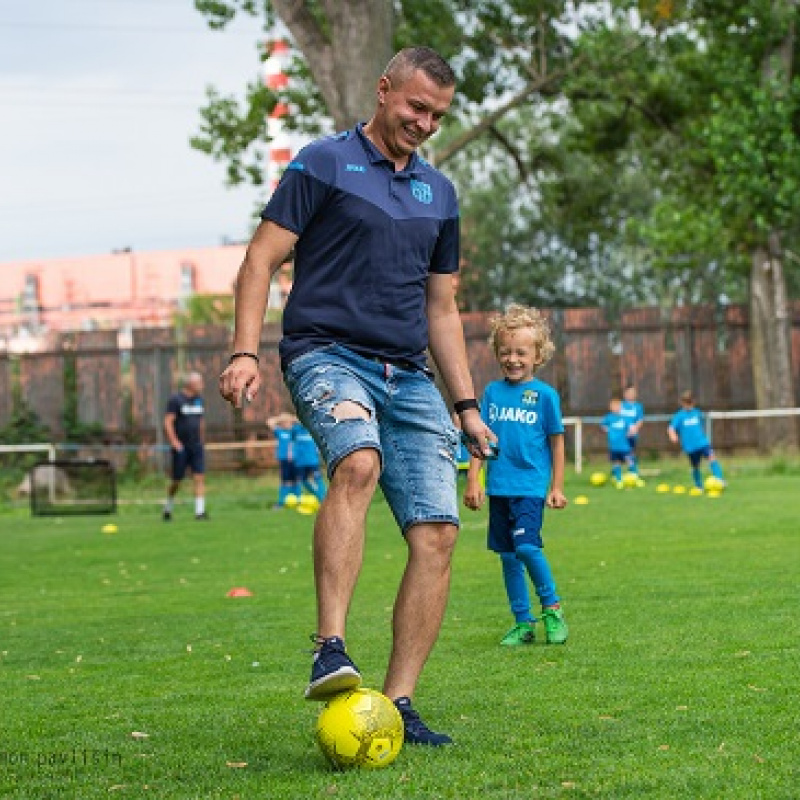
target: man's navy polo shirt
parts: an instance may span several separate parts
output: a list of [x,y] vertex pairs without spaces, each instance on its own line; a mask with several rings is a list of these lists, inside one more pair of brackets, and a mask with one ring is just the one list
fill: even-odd
[[307,351],[335,342],[363,355],[395,360],[409,360],[424,368],[428,336],[426,309],[426,286],[429,272],[454,273],[459,269],[459,221],[456,194],[451,182],[414,152],[404,170],[399,172],[363,134],[361,123],[354,129],[305,146],[291,163],[261,215],[300,236],[295,249],[294,282],[283,316],[283,335],[279,350],[283,365]]

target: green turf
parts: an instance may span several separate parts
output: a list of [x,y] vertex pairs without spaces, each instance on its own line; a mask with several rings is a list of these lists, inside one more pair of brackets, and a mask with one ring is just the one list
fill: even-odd
[[[417,705],[432,726],[451,733],[458,745],[445,750],[404,749],[392,767],[374,772],[332,773],[316,748],[311,729],[320,706],[303,701],[314,609],[309,543],[314,517],[267,510],[273,489],[263,481],[209,479],[209,523],[196,523],[187,504],[178,507],[173,524],[161,523],[156,502],[160,489],[123,486],[117,534],[101,533],[107,518],[31,518],[23,507],[0,513],[0,698],[0,796],[12,798],[294,798],[506,800],[529,798],[797,798],[800,794],[798,603],[800,493],[796,465],[742,464],[728,468],[731,486],[721,499],[656,494],[657,481],[688,483],[688,465],[675,461],[643,489],[622,491],[588,486],[588,475],[568,478],[568,496],[585,494],[590,504],[547,514],[545,540],[570,623],[571,641],[564,647],[501,648],[497,642],[510,625],[497,559],[484,550],[485,513],[464,512],[464,525],[455,560],[451,599],[441,637],[417,690]],[[377,500],[371,511],[365,566],[351,612],[349,646],[369,685],[379,689],[390,642],[390,610],[405,551],[385,503]],[[225,598],[235,585],[250,588],[252,598]]]

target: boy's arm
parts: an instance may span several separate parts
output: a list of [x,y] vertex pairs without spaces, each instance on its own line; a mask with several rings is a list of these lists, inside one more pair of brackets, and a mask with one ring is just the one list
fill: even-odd
[[679,440],[678,435],[674,427],[670,426],[669,425],[667,433],[670,440],[673,444],[677,444]]
[[567,504],[567,499],[563,492],[565,465],[565,439],[563,433],[549,435],[549,439],[551,451],[552,465],[552,470],[550,490],[547,499],[547,507],[558,509],[564,508]]
[[464,494],[464,504],[469,508],[473,510],[477,510],[481,508],[485,500],[485,494],[480,481],[480,476],[484,461],[471,455],[466,481],[466,486]]

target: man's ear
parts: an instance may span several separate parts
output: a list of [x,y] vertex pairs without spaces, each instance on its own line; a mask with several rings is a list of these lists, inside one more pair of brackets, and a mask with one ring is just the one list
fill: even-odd
[[387,75],[383,75],[379,80],[377,90],[377,96],[379,104],[384,102],[386,92],[388,92],[391,87],[391,82]]

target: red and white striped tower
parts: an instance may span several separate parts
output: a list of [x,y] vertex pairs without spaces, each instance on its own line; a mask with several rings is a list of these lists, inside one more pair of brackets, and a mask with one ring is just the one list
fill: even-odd
[[[285,169],[307,140],[302,137],[287,130],[285,122],[291,111],[285,102],[278,102],[267,119],[267,130],[269,141],[267,180],[269,195],[274,191]],[[279,92],[289,85],[287,67],[291,57],[289,44],[285,39],[279,38],[265,43],[270,53],[264,64],[264,84],[271,90]],[[269,307],[279,309],[284,306],[291,288],[293,276],[291,268],[281,268],[271,283],[268,301]]]
[[[279,102],[272,111],[267,121],[267,130],[269,138],[268,186],[270,194],[274,191],[283,172],[296,153],[301,144],[299,137],[286,130],[285,121],[289,114],[289,108],[284,102]],[[290,46],[283,38],[267,42],[270,53],[264,64],[264,78],[266,86],[276,92],[287,87],[289,82],[286,70],[290,57]]]

